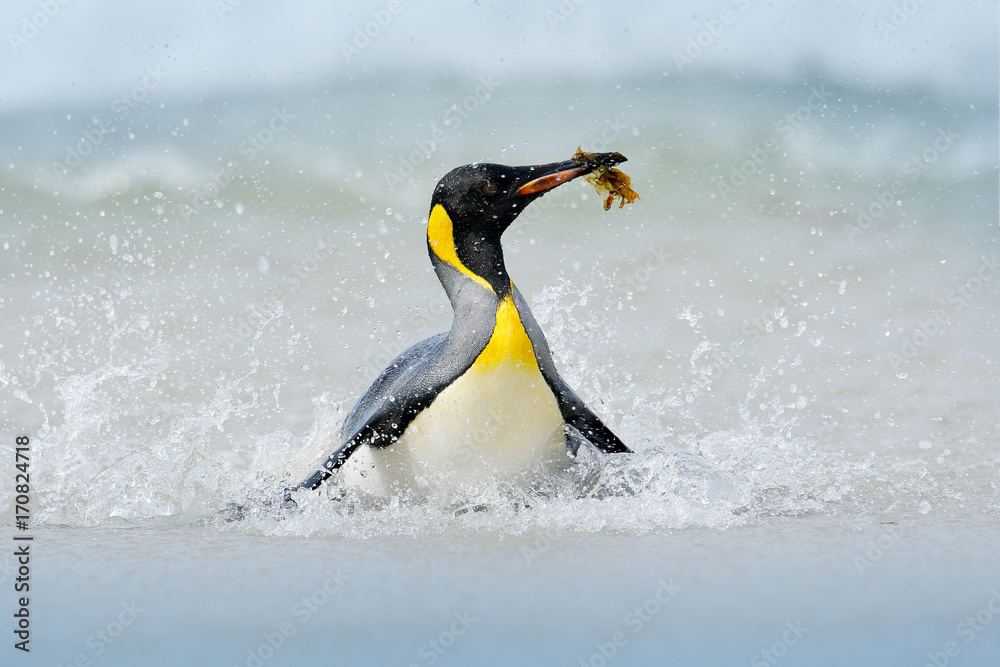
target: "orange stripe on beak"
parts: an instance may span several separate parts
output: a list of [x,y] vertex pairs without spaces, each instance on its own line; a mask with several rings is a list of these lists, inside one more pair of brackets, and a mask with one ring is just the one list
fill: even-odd
[[584,169],[577,167],[545,175],[531,181],[520,187],[517,191],[517,195],[528,195],[543,192],[580,175],[584,172]]

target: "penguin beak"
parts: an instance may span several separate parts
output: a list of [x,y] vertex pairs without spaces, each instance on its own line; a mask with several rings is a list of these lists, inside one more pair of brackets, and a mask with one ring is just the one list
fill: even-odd
[[591,171],[594,168],[583,167],[574,160],[560,162],[522,168],[528,171],[530,180],[522,185],[516,190],[516,194],[521,196],[538,195]]

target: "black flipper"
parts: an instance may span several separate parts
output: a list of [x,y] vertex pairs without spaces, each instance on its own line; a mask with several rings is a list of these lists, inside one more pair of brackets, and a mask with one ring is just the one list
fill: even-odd
[[302,489],[315,489],[345,463],[357,448],[364,444],[382,447],[390,445],[400,437],[414,417],[429,404],[441,390],[439,374],[434,372],[435,361],[441,358],[449,333],[442,333],[420,342],[404,351],[387,367],[358,401],[348,415],[343,428],[345,440],[308,479],[285,491],[286,503],[292,492]]
[[348,415],[343,428],[344,441],[311,476],[285,492],[286,502],[290,502],[290,493],[300,489],[315,489],[348,460],[357,448],[365,444],[377,447],[389,447],[402,435],[415,417],[432,403],[445,388],[469,369],[488,343],[495,325],[496,310],[495,297],[470,281],[456,288],[469,293],[460,301],[463,305],[456,315],[451,331],[432,336],[409,348],[401,354],[387,367],[358,401]]
[[575,392],[558,374],[544,334],[534,318],[525,300],[518,290],[514,287],[514,303],[526,332],[532,343],[537,361],[542,374],[556,398],[564,421],[577,430],[598,449],[607,453],[632,452],[586,405]]

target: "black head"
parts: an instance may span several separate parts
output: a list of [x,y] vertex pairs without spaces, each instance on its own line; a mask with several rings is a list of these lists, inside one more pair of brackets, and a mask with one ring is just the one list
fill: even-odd
[[[592,170],[572,160],[562,162],[522,167],[483,163],[462,166],[452,170],[439,181],[433,194],[428,224],[428,241],[431,257],[437,269],[439,262],[444,262],[468,277],[488,287],[501,297],[510,291],[510,281],[505,269],[500,241],[501,236],[527,205],[549,190]],[[439,268],[438,273],[448,290],[444,275]]]

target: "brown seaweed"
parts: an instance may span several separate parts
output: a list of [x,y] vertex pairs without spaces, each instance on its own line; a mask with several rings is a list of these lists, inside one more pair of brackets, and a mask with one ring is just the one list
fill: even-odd
[[604,202],[604,209],[609,211],[616,197],[621,199],[619,209],[627,203],[631,204],[640,198],[632,187],[630,178],[614,166],[628,159],[618,152],[610,153],[588,153],[583,151],[582,147],[578,147],[578,151],[571,158],[581,167],[590,171],[585,177],[594,187],[597,192],[606,198]]

